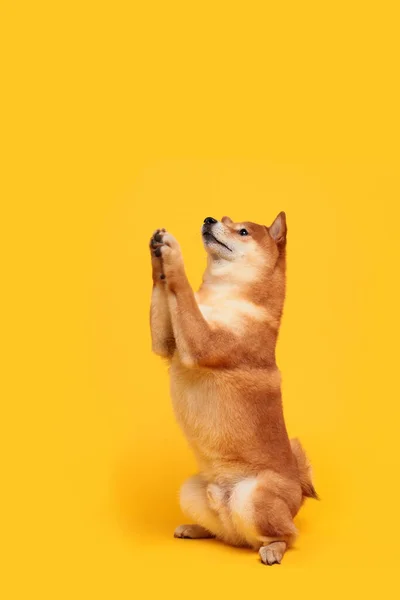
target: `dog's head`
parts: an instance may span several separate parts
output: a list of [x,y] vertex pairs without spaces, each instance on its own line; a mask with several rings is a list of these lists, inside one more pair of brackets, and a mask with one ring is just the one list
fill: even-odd
[[210,216],[206,218],[202,227],[202,236],[205,249],[211,258],[221,261],[237,262],[243,265],[253,265],[262,263],[269,267],[274,267],[280,255],[285,250],[287,229],[285,212],[280,212],[270,227],[249,222],[233,222],[229,217],[225,216],[219,221]]

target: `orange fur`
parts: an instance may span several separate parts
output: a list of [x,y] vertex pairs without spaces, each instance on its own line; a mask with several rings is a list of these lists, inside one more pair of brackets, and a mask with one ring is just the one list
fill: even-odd
[[244,545],[256,548],[271,545],[270,551],[260,551],[261,560],[267,564],[280,561],[285,550],[294,540],[296,533],[293,520],[305,497],[317,497],[311,481],[311,467],[298,440],[289,441],[283,417],[280,374],[275,361],[275,351],[285,294],[286,246],[286,217],[281,212],[269,228],[249,222],[237,223],[225,216],[220,222],[207,218],[203,230],[203,239],[208,255],[207,267],[200,290],[195,295],[188,282],[179,245],[173,236],[164,230],[156,230],[150,243],[153,269],[153,289],[151,315],[153,350],[170,361],[171,391],[175,414],[196,456],[200,473],[185,484],[181,491],[181,508],[196,522],[197,526],[180,526],[177,537],[208,537],[207,532],[233,545]]

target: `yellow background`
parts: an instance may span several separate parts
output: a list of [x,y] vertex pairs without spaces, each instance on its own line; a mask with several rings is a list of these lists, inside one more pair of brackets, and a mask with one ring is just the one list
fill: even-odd
[[[398,556],[399,395],[398,384],[399,167],[398,22],[394,2],[138,2],[38,2],[2,3],[2,211],[3,360],[1,500],[4,598],[261,597],[267,596],[348,597],[395,587]],[[190,280],[197,286],[206,260],[198,231],[206,215],[270,223],[279,210],[286,210],[289,230],[287,302],[278,351],[284,382],[284,404],[289,433],[300,437],[312,458],[320,503],[309,501],[298,517],[299,541],[280,567],[262,568],[255,553],[229,548],[213,541],[182,541],[171,538],[174,527],[182,521],[177,502],[178,486],[196,467],[171,413],[166,366],[150,352],[148,313],[151,286],[148,238],[155,227],[168,227],[181,242]]]

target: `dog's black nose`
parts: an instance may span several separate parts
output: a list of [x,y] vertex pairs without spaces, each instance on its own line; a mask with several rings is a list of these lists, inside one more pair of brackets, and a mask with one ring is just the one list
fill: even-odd
[[213,224],[217,223],[217,220],[211,217],[208,217],[204,219],[204,223],[207,224]]

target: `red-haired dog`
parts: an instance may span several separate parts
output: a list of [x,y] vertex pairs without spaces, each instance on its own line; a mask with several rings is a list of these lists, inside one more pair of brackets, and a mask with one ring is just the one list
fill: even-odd
[[153,351],[170,361],[171,392],[175,414],[196,456],[200,472],[183,484],[180,495],[181,508],[195,524],[179,526],[174,535],[180,538],[203,538],[216,537],[231,545],[252,547],[259,551],[262,562],[270,565],[279,562],[297,534],[293,521],[305,497],[317,497],[311,479],[311,467],[298,440],[289,440],[283,416],[281,394],[281,377],[275,361],[275,350],[285,296],[286,237],[287,231],[285,213],[281,212],[269,227],[248,222],[234,223],[228,216],[219,221],[207,216],[202,227],[203,243],[209,257],[200,289],[195,295],[188,281],[179,244],[169,232],[159,228],[150,241],[153,273],[153,288],[151,306],[151,326]]

